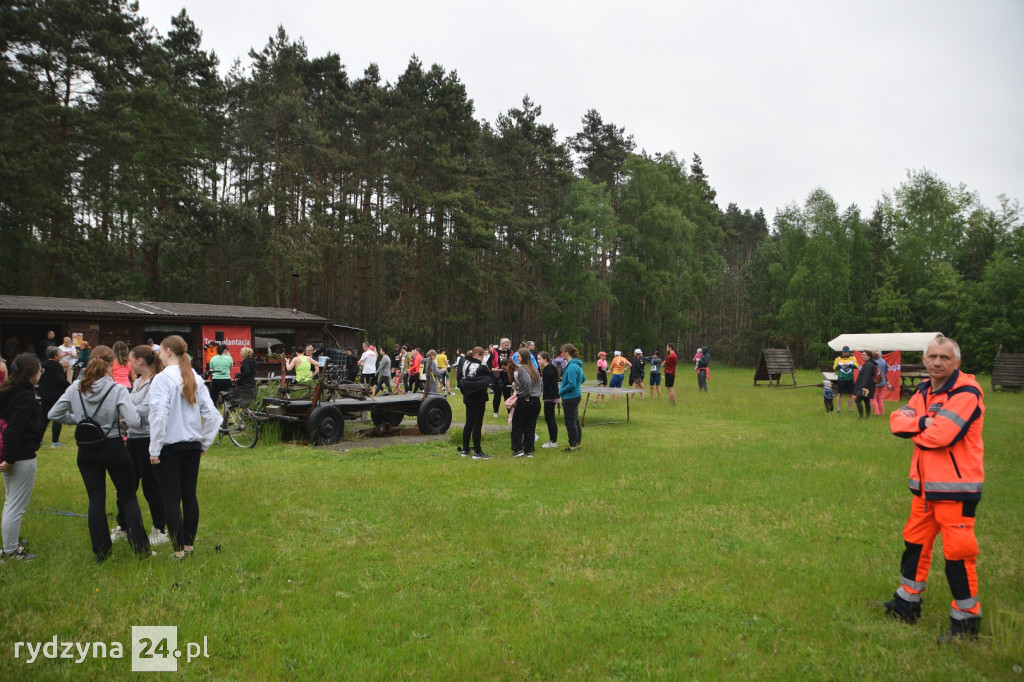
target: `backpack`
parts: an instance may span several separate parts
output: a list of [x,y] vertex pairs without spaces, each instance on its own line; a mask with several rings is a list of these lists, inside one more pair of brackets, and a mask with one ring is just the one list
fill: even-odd
[[[85,416],[76,424],[75,435],[76,441],[79,446],[94,447],[102,444],[113,427],[113,423],[105,432],[102,427],[87,411],[84,403],[84,399],[79,391],[80,399]],[[103,395],[93,415],[97,413],[108,395],[117,384],[112,384]]]
[[873,380],[876,385],[883,383],[884,379],[883,373],[880,368],[876,364],[874,371]]

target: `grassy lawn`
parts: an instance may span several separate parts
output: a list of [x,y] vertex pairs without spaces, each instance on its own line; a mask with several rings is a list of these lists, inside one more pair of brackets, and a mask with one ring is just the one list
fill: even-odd
[[[948,627],[949,594],[938,549],[921,623],[912,627],[888,621],[877,605],[897,587],[902,528],[911,502],[906,483],[911,447],[888,433],[888,420],[824,415],[819,390],[752,388],[753,369],[713,368],[709,395],[698,395],[693,375],[682,373],[676,408],[661,400],[632,401],[630,423],[586,427],[583,450],[572,454],[538,448],[533,460],[512,460],[506,433],[484,436],[491,462],[459,458],[451,442],[368,450],[275,445],[242,451],[226,443],[207,452],[200,475],[201,525],[196,554],[185,562],[170,562],[165,544],[149,562],[136,562],[122,542],[103,566],[93,564],[85,518],[48,513],[54,509],[84,514],[87,502],[72,448],[41,450],[35,493],[21,528],[40,560],[0,565],[0,679],[130,677],[132,625],[177,625],[179,646],[207,638],[209,658],[179,664],[179,671],[198,679],[638,679],[1024,679],[1013,667],[1024,665],[1024,465],[1024,396],[990,392],[986,397],[986,490],[978,515],[983,639],[974,645],[940,648],[934,639]],[[126,648],[123,660],[14,660],[14,641],[49,642],[56,635],[60,641],[121,642]],[[626,415],[622,400],[589,409],[588,422]],[[461,398],[452,398],[456,421],[462,418]],[[804,370],[797,379],[810,384],[813,374]]]

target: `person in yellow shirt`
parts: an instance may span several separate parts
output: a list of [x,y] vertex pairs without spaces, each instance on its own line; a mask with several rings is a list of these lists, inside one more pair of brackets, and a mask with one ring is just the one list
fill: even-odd
[[445,348],[441,348],[435,359],[435,364],[437,369],[440,373],[440,377],[441,391],[449,395],[453,394],[453,391],[448,391],[448,367],[449,363]]
[[854,370],[859,369],[859,364],[856,357],[852,355],[848,346],[843,346],[840,356],[836,357],[833,364],[833,368],[837,375],[836,390],[838,397],[837,413],[842,413],[843,396],[847,396],[847,403],[848,413],[852,414],[853,408],[854,378]]

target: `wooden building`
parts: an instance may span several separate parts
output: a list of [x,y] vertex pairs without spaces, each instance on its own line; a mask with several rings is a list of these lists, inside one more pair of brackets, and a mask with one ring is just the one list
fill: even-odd
[[184,338],[194,358],[203,358],[202,348],[211,340],[224,341],[236,358],[241,347],[252,346],[258,360],[274,360],[277,354],[291,351],[297,345],[331,348],[358,347],[364,330],[334,323],[323,317],[293,309],[204,304],[99,300],[0,295],[0,340],[3,358],[9,359],[21,352],[35,352],[49,330],[53,330],[58,344],[68,335],[77,344],[86,340],[92,347],[99,344],[110,345],[121,339],[131,347],[152,340],[158,344],[165,336],[176,334]]

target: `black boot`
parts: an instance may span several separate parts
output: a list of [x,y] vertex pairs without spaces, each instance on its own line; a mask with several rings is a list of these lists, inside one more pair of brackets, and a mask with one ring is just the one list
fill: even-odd
[[894,593],[893,599],[883,604],[886,614],[895,619],[911,624],[917,623],[921,615],[921,602],[911,602],[901,597],[898,593]]
[[977,639],[981,617],[979,617],[962,620],[951,618],[951,629],[942,635],[938,640],[940,644],[944,644],[965,641],[973,641]]

